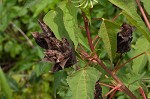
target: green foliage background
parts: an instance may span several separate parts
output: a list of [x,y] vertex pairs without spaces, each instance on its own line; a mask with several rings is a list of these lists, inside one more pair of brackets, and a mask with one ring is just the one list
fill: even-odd
[[[69,68],[64,71],[60,71],[54,74],[49,72],[52,64],[40,61],[44,57],[43,50],[37,46],[31,34],[32,32],[37,31],[41,31],[38,24],[38,19],[40,15],[45,15],[44,20],[47,25],[51,27],[55,34],[58,39],[61,39],[64,35],[68,38],[72,40],[76,49],[79,42],[85,47],[88,52],[90,52],[86,37],[85,36],[85,32],[77,27],[80,26],[84,26],[83,20],[81,14],[81,13],[77,7],[75,9],[76,4],[68,5],[62,0],[2,0],[0,3],[0,67],[0,99],[12,99],[12,97],[15,99],[54,99],[55,96],[59,99],[72,99],[72,95],[78,99],[82,98],[86,99],[86,97],[92,97],[93,90],[89,88],[90,95],[88,92],[82,93],[77,94],[81,96],[76,96],[73,92],[78,91],[82,92],[85,88],[82,89],[80,84],[87,84],[87,87],[91,85],[94,89],[94,84],[98,79],[100,75],[98,69],[102,74],[99,81],[106,83],[112,81],[112,78],[110,77],[106,79],[105,76],[106,72],[101,69],[100,67],[95,64],[90,67],[87,67],[87,62],[79,58],[79,62],[76,64],[84,68],[76,72],[75,72],[73,68]],[[135,3],[131,0],[123,0],[125,1],[117,0],[96,0],[99,2],[94,4],[93,8],[91,10],[89,5],[85,8],[81,7],[91,21],[90,26],[92,37],[94,37],[98,34],[102,39],[102,40],[96,48],[96,52],[100,55],[99,56],[109,68],[112,68],[110,64],[117,60],[117,56],[115,52],[116,48],[116,40],[114,36],[119,31],[119,27],[125,22],[129,23],[137,28],[133,35],[132,47],[131,51],[125,54],[122,63],[131,58],[145,51],[150,51],[150,39],[149,32],[143,21],[140,17],[141,15],[136,12],[136,8]],[[147,96],[150,95],[148,88],[150,84],[149,78],[150,76],[150,55],[149,53],[134,60],[133,62],[129,63],[119,71],[118,76],[125,84],[136,96],[141,98],[139,93],[137,90],[139,86],[142,86]],[[118,99],[124,99],[128,98],[124,93],[118,92],[115,97]],[[150,1],[142,0],[144,5],[145,9],[150,16],[149,12],[147,5]],[[107,93],[110,89],[106,87],[102,87],[103,91],[103,94]],[[118,13],[122,14],[116,19],[114,23],[111,21]],[[77,78],[81,77],[81,80],[79,84],[79,88],[72,86],[78,84]],[[108,20],[95,20],[92,18],[104,18]],[[29,40],[22,34],[23,31]],[[89,84],[88,80],[92,80]],[[85,81],[82,81],[84,77]]]

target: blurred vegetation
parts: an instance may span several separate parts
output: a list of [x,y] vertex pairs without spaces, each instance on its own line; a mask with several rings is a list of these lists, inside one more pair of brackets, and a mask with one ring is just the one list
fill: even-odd
[[[41,31],[38,24],[38,20],[41,15],[45,15],[49,11],[53,9],[54,10],[62,0],[2,0],[0,3],[0,67],[1,65],[0,71],[0,75],[5,75],[6,79],[2,79],[7,83],[3,83],[0,81],[0,99],[9,99],[11,95],[10,95],[12,90],[12,97],[15,99],[54,99],[54,94],[55,92],[53,88],[54,85],[54,74],[50,72],[51,68],[51,64],[45,62],[41,62],[41,60],[44,56],[43,51],[40,47],[38,47],[33,38],[31,33],[35,31]],[[98,32],[102,21],[93,18],[104,18],[112,20],[115,16],[121,12],[120,9],[108,1],[106,0],[99,0],[97,4],[96,2],[93,7],[90,11],[91,23],[91,28],[90,26],[92,37],[96,36]],[[57,92],[58,96],[56,97],[59,99],[63,98],[64,99],[69,99],[71,92],[67,85],[66,81],[62,81],[62,86]],[[106,51],[102,48],[97,50],[101,58],[105,64],[110,64]],[[150,63],[147,61],[142,65],[146,67],[142,70],[146,72],[144,73],[147,77],[149,76],[148,72],[150,69]],[[123,21],[128,21],[122,14],[115,21],[121,25]],[[132,47],[134,48],[136,40],[142,35],[135,31]],[[131,53],[135,50],[132,48],[131,52],[127,53],[123,61],[130,59],[134,55]],[[84,25],[81,13],[78,13],[78,21],[80,26]],[[127,82],[128,77],[135,80],[136,79],[132,78],[135,74],[126,74],[129,76],[124,78],[119,77],[123,80],[121,81]],[[122,92],[118,92],[116,96],[119,97],[115,99],[126,99]],[[146,82],[143,86],[146,92],[150,91],[146,88],[150,83],[146,80],[144,81]],[[59,74],[64,75],[68,75],[63,72],[59,72],[55,74],[56,77]],[[104,87],[103,89],[103,93],[107,93],[109,89]],[[101,81],[108,82],[102,74]],[[120,76],[124,75],[125,71],[120,70]],[[85,65],[82,59],[79,65]],[[97,48],[104,45],[100,42]],[[5,86],[7,90],[3,89],[1,86]],[[126,71],[130,71],[130,68],[126,68]],[[135,93],[138,97],[140,95],[135,92]],[[128,67],[130,66],[130,62],[127,66]],[[96,68],[100,69],[97,65]],[[104,71],[101,72],[105,75]],[[83,33],[86,31],[82,31]],[[8,84],[10,87],[9,89]],[[7,97],[6,92],[8,95]],[[63,80],[64,79],[62,75]]]
[[[60,0],[26,0],[3,0],[1,1],[0,2],[0,52],[0,65],[3,71],[6,73],[7,79],[12,90],[14,99],[41,99],[39,98],[48,99],[53,99],[53,74],[49,74],[48,72],[51,64],[40,62],[44,55],[43,54],[42,49],[37,46],[36,45],[33,38],[31,34],[34,31],[41,31],[38,24],[38,20],[39,16],[43,13],[43,14],[47,12],[51,9],[55,9],[55,8],[57,4]],[[6,97],[0,86],[0,99],[6,99]],[[43,70],[45,74],[41,75],[43,72]],[[42,67],[44,68],[42,69],[38,69]]]

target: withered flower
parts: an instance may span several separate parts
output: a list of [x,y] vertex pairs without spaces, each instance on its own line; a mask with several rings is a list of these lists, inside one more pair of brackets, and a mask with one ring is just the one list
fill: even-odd
[[95,99],[103,99],[102,96],[102,89],[99,83],[98,84],[98,80],[95,85],[94,98]]
[[131,47],[132,35],[132,33],[134,29],[134,27],[129,25],[125,23],[123,23],[122,27],[121,25],[121,30],[117,35],[117,53],[124,53],[130,51]]
[[40,33],[36,32],[32,33],[33,37],[34,37],[36,42],[38,45],[46,50],[44,53],[45,55],[43,61],[46,61],[54,63],[54,65],[52,71],[55,72],[62,69],[69,67],[75,64],[76,62],[76,58],[74,54],[74,51],[70,44],[67,40],[66,38],[62,38],[62,41],[58,40],[55,36],[51,29],[42,21],[39,20],[39,23],[41,28],[43,32],[44,33]]

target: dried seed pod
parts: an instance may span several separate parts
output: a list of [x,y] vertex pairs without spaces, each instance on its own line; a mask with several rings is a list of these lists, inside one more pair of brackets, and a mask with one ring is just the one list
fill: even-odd
[[40,26],[43,32],[49,37],[55,37],[54,33],[52,31],[43,21],[44,20],[38,20]]
[[38,32],[36,32],[32,33],[32,34],[37,44],[41,47],[45,49],[48,49],[48,45],[46,40],[45,40],[44,36],[40,35],[43,33],[39,34]]
[[129,25],[125,23],[123,23],[122,27],[121,25],[121,30],[117,35],[117,53],[124,53],[130,51],[131,48],[132,34],[134,27]]
[[73,65],[77,62],[76,59],[75,55],[74,50],[65,37],[64,39],[63,37],[62,41],[58,40],[55,36],[53,32],[51,30],[43,21],[39,21],[40,26],[43,31],[43,33],[34,32],[33,34],[32,34],[35,39],[36,43],[41,47],[47,50],[44,52],[45,56],[43,60],[44,61],[46,61],[54,63],[54,65],[52,71],[55,72],[62,69],[69,67]]
[[94,99],[103,99],[102,96],[102,89],[99,83],[97,82],[95,85],[95,86]]

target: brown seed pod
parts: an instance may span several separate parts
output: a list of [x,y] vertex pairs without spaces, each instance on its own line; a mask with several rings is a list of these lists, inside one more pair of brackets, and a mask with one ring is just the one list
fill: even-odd
[[73,65],[77,62],[76,59],[74,51],[72,47],[69,42],[68,42],[66,38],[62,38],[62,40],[58,40],[55,36],[51,29],[42,21],[39,20],[39,23],[41,28],[43,32],[44,33],[40,33],[36,32],[32,33],[33,37],[34,37],[37,44],[41,47],[47,50],[44,52],[45,56],[43,60],[44,61],[46,61],[54,63],[54,65],[52,71],[55,72],[62,69],[69,67]]
[[121,30],[117,35],[117,53],[124,53],[130,51],[131,47],[132,35],[132,33],[134,29],[134,27],[129,25],[125,23],[123,23],[122,27],[121,25]]

